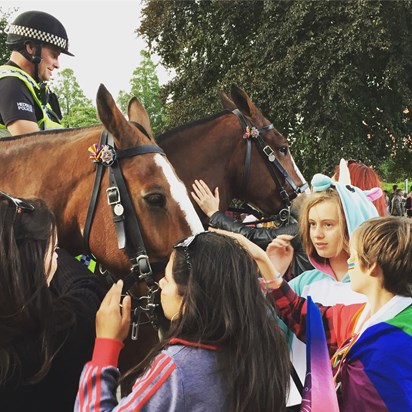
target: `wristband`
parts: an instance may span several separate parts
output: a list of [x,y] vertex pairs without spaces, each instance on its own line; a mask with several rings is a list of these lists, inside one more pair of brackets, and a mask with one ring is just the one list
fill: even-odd
[[267,280],[263,278],[260,279],[260,283],[263,291],[266,291],[276,289],[280,287],[280,282],[279,282],[282,277],[283,276],[279,273],[278,272],[275,278],[276,279]]

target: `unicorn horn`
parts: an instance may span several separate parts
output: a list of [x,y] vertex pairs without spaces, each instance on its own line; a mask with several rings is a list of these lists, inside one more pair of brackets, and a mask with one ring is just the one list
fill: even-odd
[[342,158],[340,161],[339,168],[339,183],[343,184],[344,185],[351,185],[351,181],[350,174],[347,164],[346,160]]

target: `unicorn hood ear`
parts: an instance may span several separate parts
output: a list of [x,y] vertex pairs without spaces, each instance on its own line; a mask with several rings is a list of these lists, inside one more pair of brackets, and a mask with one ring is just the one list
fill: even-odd
[[[339,166],[339,178],[338,182],[344,185],[350,185],[352,186],[350,173],[347,162],[343,157],[340,161]],[[374,187],[372,188],[367,190],[363,190],[364,193],[369,200],[373,202],[374,201],[378,199],[382,196],[383,196],[383,190],[379,187]]]
[[[350,236],[357,227],[366,220],[378,216],[378,212],[372,201],[381,196],[382,191],[379,187],[364,191],[356,187],[349,184],[345,184],[341,182],[341,178],[339,178],[339,182],[335,182],[329,177],[322,174],[315,174],[311,182],[314,192],[318,192],[326,190],[330,188],[335,188],[339,195],[346,220],[349,236]],[[340,176],[345,175],[345,170],[342,174],[342,169],[340,169]],[[345,161],[344,169],[348,170]],[[343,180],[347,180],[347,176],[344,176]]]

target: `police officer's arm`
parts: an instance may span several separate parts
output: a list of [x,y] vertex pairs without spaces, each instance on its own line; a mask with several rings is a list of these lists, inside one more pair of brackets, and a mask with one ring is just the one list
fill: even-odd
[[36,132],[40,130],[36,122],[31,121],[27,120],[17,120],[13,122],[12,122],[7,125],[7,128],[11,135],[19,135],[29,133]]

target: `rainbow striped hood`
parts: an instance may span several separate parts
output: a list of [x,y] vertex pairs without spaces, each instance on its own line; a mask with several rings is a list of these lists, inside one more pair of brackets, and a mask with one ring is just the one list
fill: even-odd
[[[412,304],[391,319],[374,325],[366,329],[349,351],[347,367],[342,370],[342,389],[343,396],[340,403],[342,411],[353,411],[368,410],[376,412],[385,411],[397,412],[412,411]],[[362,398],[361,405],[367,409],[360,408],[360,397]]]

